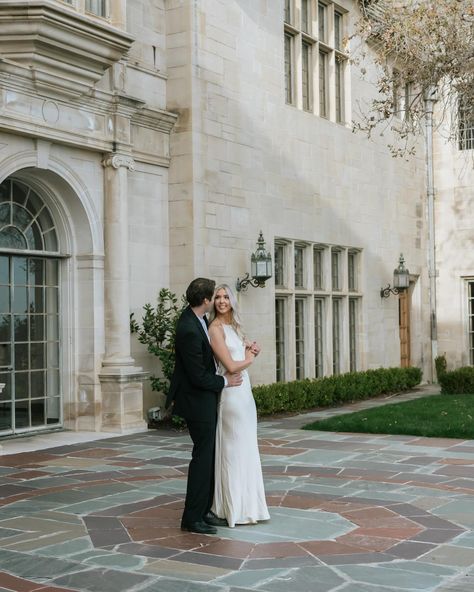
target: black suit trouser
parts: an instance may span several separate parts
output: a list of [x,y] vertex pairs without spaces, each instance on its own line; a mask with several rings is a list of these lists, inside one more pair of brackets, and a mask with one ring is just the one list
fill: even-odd
[[210,509],[212,504],[214,491],[214,480],[216,421],[203,421],[187,420],[187,425],[193,444],[192,459],[189,466],[185,506],[182,518],[182,523],[189,524],[202,520],[204,516]]

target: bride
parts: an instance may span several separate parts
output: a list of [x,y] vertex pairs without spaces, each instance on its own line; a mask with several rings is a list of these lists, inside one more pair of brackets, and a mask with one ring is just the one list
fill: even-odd
[[210,342],[219,366],[220,373],[231,372],[242,372],[243,383],[239,386],[224,388],[221,394],[218,410],[218,419],[216,441],[215,474],[215,487],[212,511],[220,518],[225,518],[231,528],[238,524],[251,524],[270,518],[266,504],[262,473],[257,440],[257,421],[256,408],[246,367],[251,365],[260,349],[255,342],[251,343],[245,340],[242,330],[235,297],[227,284],[216,287],[214,305],[209,328]]

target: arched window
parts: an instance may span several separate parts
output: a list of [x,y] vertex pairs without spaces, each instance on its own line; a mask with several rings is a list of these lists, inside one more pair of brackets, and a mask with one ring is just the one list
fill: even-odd
[[18,181],[11,179],[6,179],[0,186],[0,248],[36,251],[58,252],[58,241],[53,219],[47,207],[37,193],[29,187]]

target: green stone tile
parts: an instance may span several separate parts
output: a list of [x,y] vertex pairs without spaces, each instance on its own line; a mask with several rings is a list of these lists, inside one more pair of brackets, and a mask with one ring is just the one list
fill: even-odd
[[77,563],[49,557],[40,557],[24,553],[0,549],[0,565],[3,571],[16,575],[17,577],[30,578],[37,580],[44,578],[50,578],[73,572],[77,572],[81,570]]
[[[83,592],[127,592],[132,589],[144,586],[147,582],[151,582],[151,578],[143,575],[133,573],[133,574],[122,571],[105,569],[92,569],[88,565],[86,570],[79,573],[74,573],[59,577],[54,579],[49,585],[61,587],[77,589]],[[159,588],[155,590],[158,592]]]
[[261,584],[265,583],[267,581],[273,580],[278,577],[282,578],[291,570],[287,568],[280,569],[276,568],[274,569],[248,570],[243,570],[237,571],[225,577],[219,578],[218,583],[224,583],[231,586],[248,587],[254,588]]
[[474,532],[468,532],[459,536],[450,543],[451,545],[465,547],[474,548]]
[[69,486],[73,487],[82,481],[73,478],[58,476],[54,476],[44,477],[34,479],[28,480],[27,485],[33,489],[45,489],[55,487],[65,486]]
[[418,591],[434,590],[442,581],[442,577],[434,574],[418,573],[415,571],[397,569],[391,566],[390,567],[383,565],[378,566],[338,565],[338,571],[339,571],[355,582],[362,584],[378,585],[381,586],[395,582],[399,590]]
[[156,580],[153,584],[144,588],[140,588],[140,592],[222,592],[228,592],[227,588],[223,589],[222,587],[217,585],[215,586],[208,583],[204,583],[180,581],[162,578]]
[[114,568],[128,570],[138,570],[145,565],[147,561],[145,557],[137,557],[132,555],[120,553],[106,553],[102,552],[90,557],[81,559],[81,562],[87,564],[96,566]]
[[436,565],[419,561],[400,561],[391,564],[391,568],[407,571],[445,577],[449,577],[455,575],[458,570],[441,565]]
[[[63,558],[79,554],[85,551],[93,548],[89,536],[62,543],[43,547],[44,548],[36,550],[36,554],[44,556],[62,557]],[[77,558],[73,559],[77,561]]]
[[311,591],[318,592],[330,592],[345,582],[333,569],[323,566],[316,567],[306,567],[295,570],[290,570],[287,574],[278,575],[255,588],[259,591],[278,592],[307,592]]
[[445,565],[463,567],[474,566],[474,548],[470,547],[462,547],[454,545],[440,545],[435,549],[424,555],[423,559],[427,562],[432,562],[438,565]]

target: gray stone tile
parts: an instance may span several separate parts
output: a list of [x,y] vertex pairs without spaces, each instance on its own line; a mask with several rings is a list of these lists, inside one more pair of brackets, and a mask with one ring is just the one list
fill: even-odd
[[[50,585],[61,586],[68,588],[78,589],[82,592],[127,592],[131,589],[152,581],[150,577],[138,574],[121,571],[106,569],[91,569],[88,565],[87,568],[79,573],[73,573],[63,576],[54,578]],[[156,588],[157,592],[160,588]]]
[[78,571],[78,565],[70,561],[59,559],[34,556],[29,554],[5,550],[0,550],[0,565],[3,570],[15,575],[19,577],[39,579],[44,578],[49,578],[53,575],[56,576]]
[[[307,567],[297,570],[292,570],[285,574],[282,574],[270,579],[266,582],[256,586],[255,590],[273,592],[308,592],[317,590],[317,592],[329,592],[345,582],[344,580],[330,568],[322,566],[316,567]],[[317,588],[314,587],[317,582]]]

